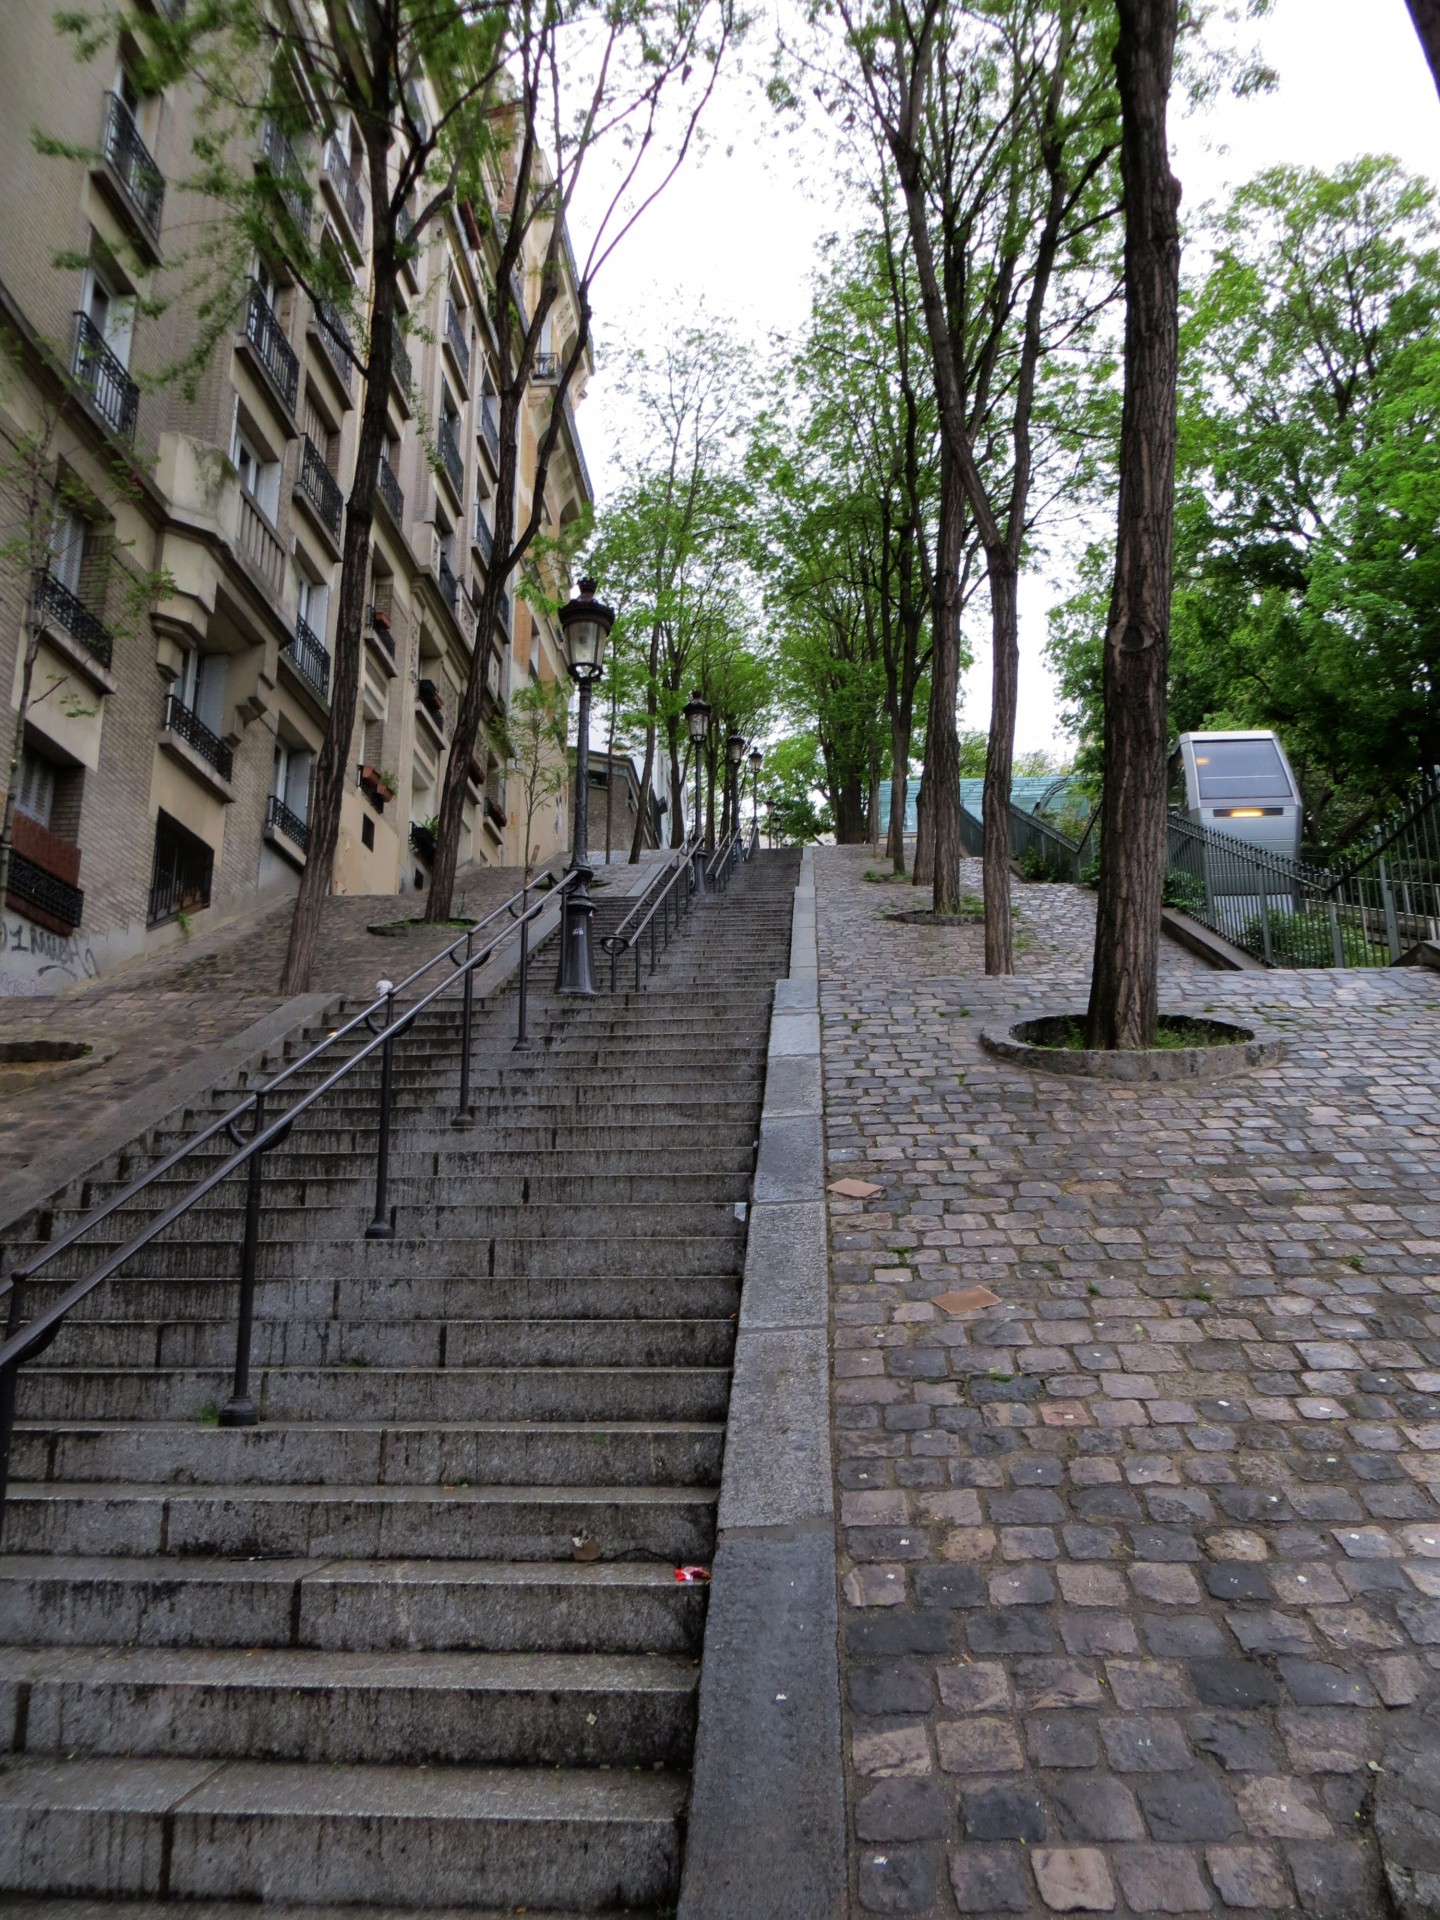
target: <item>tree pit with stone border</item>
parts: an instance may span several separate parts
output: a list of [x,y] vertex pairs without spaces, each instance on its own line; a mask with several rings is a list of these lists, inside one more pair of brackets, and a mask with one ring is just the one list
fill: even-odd
[[998,1058],[1053,1074],[1125,1083],[1175,1083],[1215,1079],[1278,1061],[1283,1051],[1281,1039],[1232,1022],[1181,1013],[1160,1014],[1157,1027],[1169,1038],[1160,1045],[1145,1049],[1092,1049],[1076,1043],[1077,1035],[1083,1036],[1085,1015],[1071,1012],[1034,1016],[1007,1028],[987,1027],[979,1035],[981,1047]]

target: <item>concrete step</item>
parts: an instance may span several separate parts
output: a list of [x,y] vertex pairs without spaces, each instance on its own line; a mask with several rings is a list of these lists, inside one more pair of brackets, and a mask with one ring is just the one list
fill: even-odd
[[693,1740],[697,1662],[683,1657],[605,1654],[139,1648],[0,1648],[0,1722],[19,1729],[13,1751],[41,1755],[209,1757],[240,1760],[262,1752],[273,1762],[581,1767],[684,1766]]
[[75,1557],[12,1554],[0,1557],[0,1643],[39,1646],[102,1645],[366,1650],[557,1651],[698,1655],[703,1633],[705,1589],[675,1580],[672,1567],[660,1562],[569,1563],[267,1559]]
[[[500,1173],[483,1171],[495,1156],[474,1153],[470,1170],[450,1165],[450,1156],[417,1154],[391,1157],[391,1187],[415,1199],[430,1194],[437,1205],[621,1204],[636,1205],[694,1202],[728,1203],[747,1194],[752,1155],[747,1151],[734,1154],[734,1169],[715,1169],[712,1156],[695,1154],[688,1167],[657,1169],[653,1154],[633,1154],[630,1167],[615,1167],[613,1155],[570,1156],[585,1162],[571,1170],[550,1170],[555,1156],[547,1156],[543,1172],[530,1157],[508,1156],[525,1162]],[[295,1168],[287,1158],[276,1158],[263,1186],[267,1208],[322,1209],[362,1205],[373,1196],[374,1171],[354,1158],[336,1156],[329,1170],[315,1155],[311,1170]],[[186,1193],[196,1181],[194,1177],[162,1180],[149,1189],[146,1219]],[[118,1185],[83,1205],[53,1210],[52,1238],[124,1189]],[[190,1212],[191,1220],[218,1210],[203,1204]],[[239,1213],[239,1200],[225,1211]]]
[[[723,1420],[729,1391],[729,1368],[577,1367],[523,1368],[257,1367],[252,1374],[252,1395],[261,1421],[370,1422],[535,1421]],[[19,1419],[27,1421],[198,1421],[229,1398],[231,1369],[53,1369],[34,1364],[23,1371],[17,1401]]]
[[718,1485],[723,1447],[724,1420],[663,1419],[602,1421],[297,1423],[269,1420],[250,1428],[113,1421],[81,1424],[24,1420],[15,1429],[12,1472],[17,1481],[58,1482],[303,1486],[329,1483],[406,1486],[487,1485]]
[[679,1823],[687,1786],[683,1775],[658,1771],[312,1766],[215,1761],[20,1758],[0,1773],[0,1887],[15,1892],[61,1888],[79,1894],[322,1904],[349,1901],[417,1907],[535,1904],[584,1910],[672,1902],[678,1885]]
[[602,1560],[649,1559],[676,1565],[710,1560],[717,1493],[710,1487],[553,1487],[199,1486],[11,1483],[4,1540],[9,1553],[112,1555],[199,1554],[232,1556],[564,1561],[572,1559],[577,1538],[593,1537]]
[[[734,1322],[728,1318],[694,1319],[435,1320],[415,1317],[382,1326],[368,1320],[286,1318],[255,1323],[251,1355],[255,1365],[330,1367],[349,1365],[422,1367],[529,1366],[727,1366],[733,1346]],[[68,1319],[45,1356],[48,1366],[151,1368],[223,1367],[234,1362],[234,1309],[223,1318],[170,1321]]]
[[[0,1913],[35,1920],[177,1920],[176,1906],[166,1900],[77,1900],[36,1896],[7,1896],[0,1892]],[[266,1920],[411,1920],[415,1908],[363,1906],[299,1906],[266,1902]],[[428,1920],[508,1920],[521,1910],[532,1920],[627,1920],[633,1909],[586,1915],[528,1906],[523,1909],[465,1908],[426,1909]],[[206,1900],[203,1911],[206,1920],[257,1920],[255,1903]]]

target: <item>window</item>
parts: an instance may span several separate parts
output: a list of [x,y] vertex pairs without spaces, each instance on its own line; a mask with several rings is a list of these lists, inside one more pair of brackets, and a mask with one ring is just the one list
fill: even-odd
[[241,486],[270,521],[274,523],[278,512],[281,468],[279,462],[266,460],[236,424],[232,457],[239,472]]
[[338,468],[339,436],[331,430],[318,408],[308,386],[302,399],[302,425],[304,433],[316,448],[332,476],[336,475]]
[[186,653],[183,668],[174,688],[181,701],[216,736],[223,733],[224,707],[228,660],[224,654],[206,654],[193,648]]
[[50,575],[74,595],[79,596],[86,552],[87,524],[83,516],[70,509],[58,511],[51,530],[49,569]]
[[1287,801],[1294,797],[1278,750],[1272,738],[1219,740],[1202,738],[1193,742],[1201,801],[1206,803],[1272,799]]
[[323,644],[327,628],[329,587],[324,583],[313,581],[301,570],[298,575],[298,594],[297,609],[299,618]]
[[133,75],[122,63],[116,71],[115,93],[129,113],[141,138],[153,152],[157,137],[161,102],[160,96],[154,93],[142,94]]
[[211,847],[162,810],[157,819],[147,923],[153,926],[205,908],[210,904],[214,857]]
[[108,350],[123,367],[128,367],[133,328],[134,300],[118,290],[103,267],[93,262],[87,269],[82,289],[81,308]]
[[301,823],[308,822],[311,772],[314,755],[307,749],[291,745],[281,739],[276,741],[271,792]]
[[53,762],[28,745],[22,751],[16,800],[16,810],[46,829],[50,828],[55,808],[56,784],[56,768]]

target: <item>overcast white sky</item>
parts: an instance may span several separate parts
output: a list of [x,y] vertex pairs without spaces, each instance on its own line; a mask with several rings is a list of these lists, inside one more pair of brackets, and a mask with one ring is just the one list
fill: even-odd
[[[796,330],[806,316],[816,243],[823,234],[855,225],[857,216],[826,194],[824,154],[807,154],[803,179],[765,104],[739,74],[712,101],[710,150],[688,166],[638,225],[595,283],[598,366],[580,419],[587,455],[602,501],[615,476],[613,453],[628,440],[626,409],[614,391],[615,377],[633,344],[658,344],[673,321],[705,308],[763,348],[772,333]],[[1281,161],[1330,168],[1362,152],[1389,152],[1413,171],[1440,176],[1440,102],[1402,0],[1278,0],[1272,16],[1246,30],[1280,77],[1276,93],[1244,102],[1226,100],[1201,117],[1172,119],[1175,170],[1192,208]],[[1041,656],[1055,586],[1033,577],[1022,588],[1018,749],[1062,745],[1053,687]],[[989,652],[977,645],[975,663],[964,681],[962,726],[981,727],[989,722]],[[584,247],[585,209],[577,207],[577,240]]]

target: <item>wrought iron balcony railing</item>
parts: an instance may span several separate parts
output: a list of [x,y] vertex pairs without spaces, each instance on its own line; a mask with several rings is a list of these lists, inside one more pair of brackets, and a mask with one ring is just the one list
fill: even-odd
[[397,321],[392,317],[391,329],[392,353],[392,377],[403,394],[408,397],[412,387],[413,377],[410,356]]
[[437,440],[440,456],[458,498],[463,497],[464,483],[464,462],[458,442],[455,424],[450,416],[441,414],[437,429]]
[[488,567],[493,554],[493,533],[485,517],[482,503],[476,500],[474,511],[474,541]]
[[453,303],[447,300],[446,305],[445,331],[446,339],[454,356],[462,378],[468,386],[470,363],[470,349],[464,326]]
[[282,203],[301,233],[308,237],[311,231],[312,211],[305,194],[305,170],[290,139],[272,119],[263,123],[261,134],[261,157],[272,177]]
[[443,553],[439,556],[438,567],[438,578],[441,595],[445,602],[452,612],[457,612],[458,592],[458,582],[448,559]]
[[130,109],[117,93],[108,93],[104,138],[104,153],[107,162],[122,185],[133,210],[149,238],[155,242],[159,241],[165,188],[163,176],[141,137]]
[[72,930],[81,924],[84,899],[83,890],[63,880],[12,847],[8,870],[7,893],[16,900],[31,906],[41,913]]
[[103,622],[84,605],[75,594],[47,569],[37,575],[35,585],[36,603],[43,619],[59,627],[86,649],[102,666],[109,668],[112,662],[114,640]]
[[303,618],[297,617],[294,633],[284,650],[296,669],[323,701],[327,700],[330,674],[330,658],[321,639]]
[[383,651],[393,663],[396,658],[396,644],[392,628],[388,623],[390,617],[385,615],[385,624],[377,616],[381,610],[375,607],[371,607],[368,614],[368,636],[376,641]]
[[73,369],[74,378],[87,392],[97,412],[114,433],[127,442],[133,441],[138,414],[139,387],[87,314],[76,313],[76,336]]
[[509,636],[512,631],[512,606],[510,593],[502,588],[499,595],[497,611],[497,617],[504,632]]
[[363,241],[365,234],[365,202],[361,186],[351,169],[348,158],[337,140],[333,136],[326,150],[324,165],[325,172],[334,184],[357,240]]
[[301,491],[314,508],[321,521],[337,542],[340,538],[344,506],[342,490],[330,471],[322,453],[307,433],[304,437],[299,480]]
[[482,397],[479,418],[482,435],[493,459],[498,465],[500,448],[498,422],[495,417],[491,397],[487,395]]
[[148,912],[148,924],[155,925],[174,918],[179,914],[202,910],[210,904],[214,857],[213,850],[198,838],[167,823],[163,814],[157,825]]
[[164,727],[186,743],[224,779],[229,782],[233,775],[233,756],[231,748],[213,732],[176,693],[172,692],[166,698]]
[[252,282],[249,289],[245,325],[245,333],[288,408],[293,410],[298,392],[299,362],[268,299],[258,283]]
[[347,394],[351,392],[352,362],[350,355],[354,345],[347,326],[338,309],[328,300],[322,299],[316,303],[315,312],[317,326],[326,352]]
[[308,852],[310,829],[308,823],[292,810],[279,795],[270,795],[267,806],[266,825],[281,834],[302,852]]
[[379,465],[376,490],[397,526],[403,526],[405,507],[404,493],[387,459],[382,455]]
[[536,354],[532,369],[532,382],[538,384],[552,384],[558,380],[559,372],[559,355],[555,352],[540,352]]

